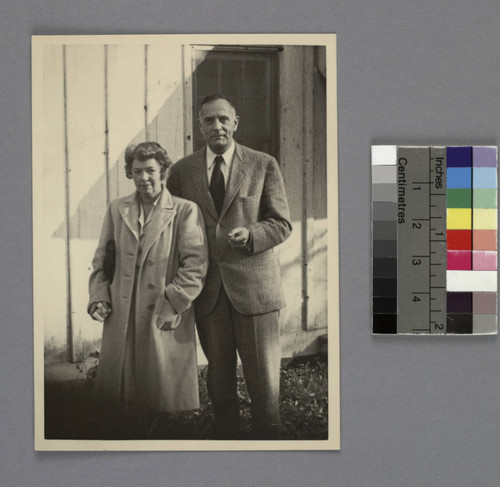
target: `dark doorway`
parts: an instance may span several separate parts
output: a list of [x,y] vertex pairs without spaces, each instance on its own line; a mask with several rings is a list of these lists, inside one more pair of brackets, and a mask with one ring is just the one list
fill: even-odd
[[235,138],[239,143],[272,155],[279,160],[279,132],[278,73],[278,49],[247,48],[242,49],[236,46],[211,50],[203,48],[193,50],[193,65],[194,69],[193,80],[193,147],[195,151],[203,147],[204,142],[198,127],[198,118],[199,104],[206,95],[220,93],[230,98],[236,106],[240,122]]

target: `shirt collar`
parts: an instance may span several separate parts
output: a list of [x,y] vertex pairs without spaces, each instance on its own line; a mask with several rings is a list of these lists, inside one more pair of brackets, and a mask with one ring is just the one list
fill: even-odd
[[[235,150],[235,144],[232,140],[230,147],[222,154],[224,161],[228,168],[230,167],[233,157]],[[213,163],[215,158],[219,154],[215,154],[207,144],[206,160],[207,164],[207,169],[210,169]]]
[[165,188],[162,188],[162,190],[152,203],[152,207],[150,212],[146,221],[144,221],[144,211],[142,203],[140,198],[138,194],[137,196],[139,201],[140,212],[139,217],[139,221],[141,224],[141,226],[148,222],[149,222],[151,216],[153,212],[153,211],[157,206],[161,196]]
[[[153,207],[156,207],[165,189],[163,186],[160,192],[154,200],[152,204]],[[139,204],[142,208],[142,204],[141,199],[138,192],[137,191],[137,196]]]

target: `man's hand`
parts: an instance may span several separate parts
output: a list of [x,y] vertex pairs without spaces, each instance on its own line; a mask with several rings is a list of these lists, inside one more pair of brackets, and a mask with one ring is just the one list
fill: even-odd
[[112,309],[110,303],[103,301],[93,303],[90,307],[89,313],[94,320],[102,322],[111,314]]
[[228,239],[229,237],[228,244],[234,248],[244,248],[247,244],[248,240],[250,236],[250,233],[248,229],[244,227],[236,227],[228,233]]

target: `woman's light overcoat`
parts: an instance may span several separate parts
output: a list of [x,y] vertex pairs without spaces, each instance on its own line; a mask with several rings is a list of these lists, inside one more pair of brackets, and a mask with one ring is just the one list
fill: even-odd
[[[139,249],[139,198],[137,193],[112,201],[107,211],[98,246],[93,261],[89,285],[90,291],[89,307],[93,302],[108,301],[112,306],[112,312],[103,324],[103,334],[97,380],[97,396],[119,404],[121,397],[125,349],[135,274],[137,281],[135,299],[135,345],[135,362],[137,397],[146,407],[158,411],[175,411],[199,408],[194,315],[191,304],[201,291],[206,273],[208,258],[203,218],[196,204],[173,196],[164,189],[148,224],[140,254]],[[111,286],[102,272],[106,243],[113,238],[116,243],[116,260],[114,278]]]

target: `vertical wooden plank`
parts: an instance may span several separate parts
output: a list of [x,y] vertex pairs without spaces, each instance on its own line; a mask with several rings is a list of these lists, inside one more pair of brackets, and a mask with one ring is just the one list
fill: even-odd
[[68,316],[67,305],[66,237],[67,238],[65,210],[64,106],[63,87],[63,46],[43,46],[41,71],[43,81],[40,88],[39,105],[40,110],[37,119],[40,125],[37,132],[41,134],[41,143],[38,147],[40,157],[36,159],[40,164],[35,168],[42,181],[34,180],[34,188],[42,197],[34,201],[43,201],[35,209],[37,217],[34,223],[38,225],[36,245],[34,249],[37,267],[36,294],[38,302],[43,304],[43,330],[45,354],[44,361],[51,362],[65,360],[67,353],[66,329]]
[[70,183],[69,176],[70,170],[68,140],[68,103],[67,80],[67,57],[66,46],[63,46],[63,99],[64,121],[64,150],[65,172],[65,202],[66,244],[66,272],[67,292],[66,296],[67,312],[66,337],[67,343],[67,361],[75,362],[75,336],[73,328],[72,311],[72,297],[71,274],[71,238],[70,213]]
[[109,171],[110,173],[109,160],[109,113],[108,90],[108,45],[104,45],[104,107],[105,129],[105,145],[104,149],[105,161],[105,169],[106,191],[106,205],[109,205],[111,196]]
[[124,150],[131,143],[137,143],[145,141],[144,114],[144,45],[108,45],[108,74],[109,94],[108,101],[109,123],[109,149],[110,171],[110,183],[111,199],[129,194],[135,189],[132,181],[126,178],[124,168]]
[[326,203],[327,199],[326,188],[326,137],[325,128],[326,124],[325,99],[316,89],[316,77],[318,73],[315,69],[316,58],[315,53],[316,47],[304,47],[304,67],[303,71],[304,83],[303,132],[304,136],[303,181],[303,199],[304,203],[302,224],[303,234],[303,247],[302,251],[303,265],[303,287],[304,299],[303,308],[304,318],[303,323],[304,329],[309,330],[326,327],[327,282],[326,275],[327,268],[326,253],[327,232],[326,217]]
[[[159,142],[162,145],[159,139],[159,129],[158,118],[156,115],[156,111],[152,104],[152,98],[157,91],[157,86],[155,86],[155,66],[157,60],[155,54],[157,54],[157,45],[146,45],[147,51],[145,51],[145,63],[147,64],[146,71],[145,82],[146,102],[147,110],[145,114],[145,121],[147,137],[147,140]],[[159,83],[161,79],[161,75],[156,81]],[[167,64],[164,59],[162,64],[165,65]],[[164,148],[168,151],[168,148]]]
[[145,45],[144,48],[144,122],[145,142],[150,140],[148,129],[148,49],[149,45]]
[[[190,51],[186,50],[185,69],[186,79],[189,83],[186,87],[186,102],[191,102],[186,107],[186,124],[191,122],[190,132],[191,136],[190,144],[191,146],[191,151],[196,151],[204,146],[205,142],[199,128],[198,118],[199,112],[199,105],[203,98],[209,94],[222,92],[221,85],[221,62],[217,55],[213,50],[215,46],[199,45],[191,46]],[[242,134],[238,131],[238,137]]]
[[196,67],[196,63],[192,56],[193,48],[188,45],[183,45],[183,84],[184,88],[183,92],[184,114],[184,155],[192,154],[193,148],[193,104],[194,102],[193,97],[192,74]]
[[105,59],[103,46],[67,45],[66,50],[67,108],[67,124],[70,197],[69,202],[71,250],[70,266],[71,272],[71,311],[73,330],[73,361],[83,358],[86,347],[100,337],[101,329],[87,314],[88,294],[88,281],[90,265],[100,231],[107,200],[106,190],[105,123]]
[[[314,276],[311,293],[315,299],[314,307],[315,311],[315,328],[327,328],[328,287],[334,285],[327,280],[328,261],[327,256],[327,245],[329,232],[327,219],[328,185],[327,161],[326,156],[327,131],[326,102],[326,50],[324,46],[315,46],[315,63],[312,74],[314,82],[313,101],[314,106],[313,115],[313,162],[314,166],[313,177],[314,242],[315,250],[312,260],[313,272]],[[335,137],[335,133],[332,128],[328,133]]]
[[170,157],[174,162],[184,155],[183,121],[183,82],[182,73],[183,65],[182,48],[180,44],[167,46],[150,44],[148,54],[148,129],[151,140],[156,140],[165,148]]
[[282,350],[283,356],[290,356],[294,353],[303,351],[306,346],[301,333],[302,327],[302,226],[301,222],[303,210],[303,166],[302,162],[303,154],[303,51],[300,46],[285,46],[280,55],[280,165],[284,180],[290,209],[293,230],[290,238],[278,247],[281,266],[282,282],[287,306],[280,313],[282,330],[281,334]]
[[302,161],[303,175],[302,197],[303,195],[302,222],[302,285],[303,301],[302,314],[303,318],[302,327],[307,330],[315,327],[315,296],[313,292],[314,274],[313,257],[315,253],[314,222],[314,211],[313,207],[314,189],[313,136],[313,47],[303,47],[303,157]]

